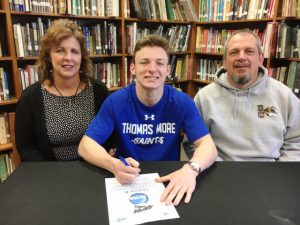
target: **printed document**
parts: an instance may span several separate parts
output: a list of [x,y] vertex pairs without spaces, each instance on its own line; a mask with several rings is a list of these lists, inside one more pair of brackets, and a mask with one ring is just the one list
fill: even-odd
[[110,225],[124,225],[141,224],[146,222],[178,218],[180,218],[175,208],[172,204],[167,206],[162,202],[160,202],[160,197],[165,188],[163,184],[155,182],[155,178],[160,176],[156,173],[149,174],[142,174],[137,177],[133,183],[122,185],[114,178],[106,178],[105,181],[107,198],[109,219]]

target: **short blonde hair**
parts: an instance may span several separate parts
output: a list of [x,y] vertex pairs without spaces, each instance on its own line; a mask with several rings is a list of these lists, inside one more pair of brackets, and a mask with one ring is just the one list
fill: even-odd
[[167,55],[169,59],[170,48],[169,43],[167,39],[158,35],[157,35],[151,34],[153,35],[148,35],[139,40],[136,44],[134,49],[133,58],[133,63],[135,63],[135,60],[136,52],[140,51],[142,48],[150,46],[151,47],[160,47],[164,49],[167,54]]

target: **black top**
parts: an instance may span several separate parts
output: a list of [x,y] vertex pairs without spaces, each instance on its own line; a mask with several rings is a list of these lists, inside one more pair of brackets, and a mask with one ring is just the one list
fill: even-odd
[[[40,81],[28,87],[28,88],[23,91],[22,95],[17,105],[15,121],[15,125],[16,145],[22,161],[56,161],[56,159],[50,144],[49,138],[46,127],[44,106],[43,100],[43,96]],[[108,90],[104,83],[92,79],[93,92],[94,94],[95,116],[108,94]]]
[[[189,204],[180,203],[177,208],[180,218],[153,222],[149,224],[180,224],[197,225],[201,224],[208,225],[265,225],[300,224],[300,178],[299,174],[300,168],[300,163],[288,162],[283,163],[261,162],[219,162],[198,176],[196,189]],[[81,161],[72,162],[47,162],[23,163],[4,183],[0,184],[0,225],[30,225],[34,224],[53,225],[84,225],[108,224],[108,212],[106,199],[104,178],[113,176],[110,173]],[[150,173],[157,172],[162,176],[180,168],[183,162],[141,162],[142,173]]]

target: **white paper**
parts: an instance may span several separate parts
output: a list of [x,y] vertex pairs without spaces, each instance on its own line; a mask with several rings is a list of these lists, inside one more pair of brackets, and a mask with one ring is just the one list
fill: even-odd
[[142,174],[138,176],[132,184],[121,185],[115,178],[106,178],[105,180],[107,199],[109,219],[110,225],[126,225],[139,224],[152,221],[171,219],[176,218],[180,218],[175,208],[172,204],[168,206],[161,202],[160,201],[160,197],[165,188],[163,184],[155,182],[155,178],[160,176],[156,173],[152,173],[150,174]]

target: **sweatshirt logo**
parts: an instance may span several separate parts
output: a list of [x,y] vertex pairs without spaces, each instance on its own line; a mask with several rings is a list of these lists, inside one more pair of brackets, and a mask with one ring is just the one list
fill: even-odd
[[146,114],[144,115],[146,122],[149,118],[150,119],[153,121],[155,120],[155,115],[153,114],[150,115]]
[[264,109],[264,106],[262,105],[257,105],[258,109],[258,117],[260,118],[264,118],[266,116],[272,117],[276,117],[278,114],[278,109],[276,107],[272,106],[268,107]]

